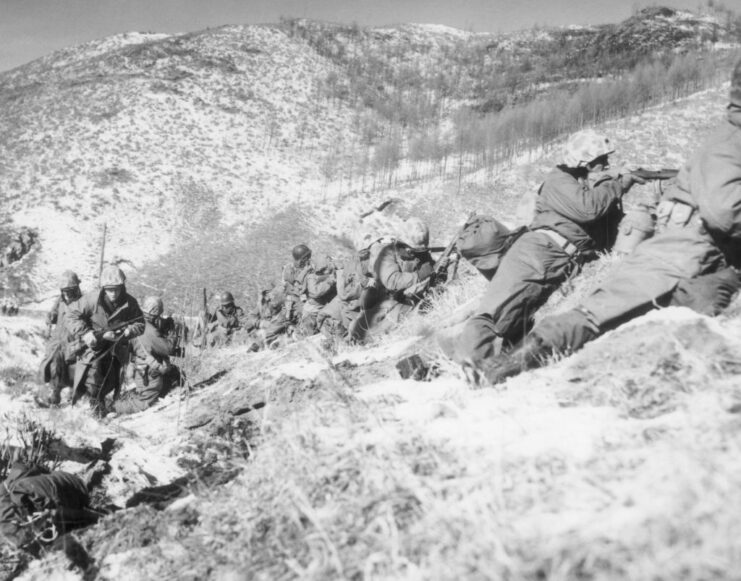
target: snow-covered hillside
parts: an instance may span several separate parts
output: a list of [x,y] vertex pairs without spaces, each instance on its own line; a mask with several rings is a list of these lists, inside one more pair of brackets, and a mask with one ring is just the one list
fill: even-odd
[[[737,513],[741,506],[741,471],[738,464],[738,385],[741,302],[737,299],[726,314],[715,321],[678,307],[654,312],[595,341],[582,352],[548,367],[511,380],[499,389],[471,390],[459,369],[440,354],[435,338],[452,308],[481,291],[484,279],[464,270],[464,276],[428,315],[417,314],[391,336],[363,348],[339,345],[328,348],[316,337],[255,354],[238,345],[195,356],[191,392],[177,391],[143,414],[97,421],[81,406],[39,411],[32,402],[33,375],[40,356],[42,326],[34,319],[0,317],[0,406],[8,429],[29,415],[57,433],[70,446],[100,447],[104,439],[115,438],[111,472],[103,481],[109,499],[121,506],[136,490],[186,477],[183,496],[164,511],[143,505],[119,511],[78,537],[94,561],[95,575],[103,579],[373,579],[421,579],[505,578],[516,579],[733,579],[739,566]],[[678,166],[724,113],[728,85],[600,126],[616,143],[615,163],[657,167]],[[517,201],[560,159],[557,148],[521,159],[495,176],[470,175],[459,185],[440,180],[394,189],[407,211],[437,218],[435,236],[445,225],[440,221],[475,209],[514,221]],[[418,351],[438,365],[439,375],[427,383],[400,379],[394,365],[401,356]],[[24,579],[42,579],[66,570],[70,579],[84,578],[60,552],[29,567]],[[327,206],[315,226],[330,235],[332,224],[356,225],[362,199],[345,206]],[[545,307],[562,309],[594,282],[589,272]],[[79,473],[85,466],[67,462],[63,468]],[[636,187],[630,196],[650,195]]]
[[[40,229],[40,247],[20,270],[31,280],[36,298],[47,296],[59,271],[72,267],[91,283],[97,275],[103,224],[107,227],[106,259],[125,259],[137,268],[215,227],[235,226],[237,232],[267,223],[278,212],[297,204],[316,234],[354,232],[357,216],[388,197],[400,197],[401,213],[424,210],[428,198],[477,188],[500,190],[508,178],[496,176],[492,167],[485,180],[465,175],[463,161],[432,171],[422,163],[402,158],[392,183],[375,166],[374,148],[407,121],[389,121],[383,108],[403,106],[405,83],[417,83],[425,92],[443,91],[439,114],[441,144],[449,140],[450,118],[460,106],[477,107],[489,98],[482,74],[506,65],[533,84],[532,75],[547,75],[540,87],[557,86],[543,67],[556,46],[568,46],[573,56],[588,51],[599,35],[619,35],[622,40],[656,36],[656,29],[682,31],[664,38],[662,50],[704,45],[710,26],[718,42],[730,39],[731,30],[709,17],[645,10],[619,25],[531,32],[510,38],[464,32],[440,26],[407,24],[370,30],[308,21],[287,21],[278,26],[228,26],[177,35],[127,33],[62,50],[0,75],[0,197],[3,217],[11,216],[16,225]],[[459,212],[432,217],[434,227],[443,237],[453,232]],[[457,179],[454,186],[431,178],[440,173]],[[294,242],[286,231],[286,247]]]

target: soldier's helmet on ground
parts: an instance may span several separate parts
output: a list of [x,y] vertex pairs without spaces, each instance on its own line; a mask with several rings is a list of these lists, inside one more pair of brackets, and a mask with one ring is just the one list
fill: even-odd
[[160,316],[164,312],[164,307],[162,299],[158,296],[150,295],[145,298],[142,307],[143,315],[153,318]]
[[103,288],[121,286],[125,284],[126,279],[125,275],[121,269],[114,265],[109,265],[104,268],[101,274],[100,285]]
[[60,277],[58,288],[61,290],[67,290],[74,289],[80,286],[80,281],[78,275],[74,271],[70,270],[65,270]]
[[219,299],[221,305],[223,306],[234,305],[234,298],[231,292],[225,291],[220,294]]
[[311,251],[309,247],[304,244],[297,244],[292,250],[292,256],[295,261],[300,261],[305,260],[311,257]]
[[611,154],[615,151],[609,138],[592,130],[584,130],[573,135],[568,139],[563,148],[563,165],[574,168],[586,166],[591,162],[600,157]]
[[429,245],[429,229],[426,223],[422,220],[413,216],[403,223],[402,241],[414,248],[426,249]]

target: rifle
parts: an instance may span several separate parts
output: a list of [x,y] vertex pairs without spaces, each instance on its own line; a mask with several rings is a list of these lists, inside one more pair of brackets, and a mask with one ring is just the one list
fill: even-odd
[[[434,286],[442,273],[443,269],[447,268],[449,257],[455,249],[458,239],[472,221],[476,215],[475,210],[468,215],[466,220],[456,233],[447,246],[443,249],[442,253],[438,258],[434,265],[430,283],[430,287]],[[429,249],[433,251],[435,249]]]
[[133,323],[143,320],[143,314],[132,319],[125,321],[123,321],[107,327],[107,328],[95,331],[94,329],[93,333],[96,341],[100,341],[105,333],[110,331],[113,332],[116,337],[115,342],[123,332],[127,326]]
[[[111,331],[116,335],[115,339],[108,344],[100,348],[96,347],[91,349],[91,357],[86,359],[84,354],[82,359],[78,359],[77,364],[78,370],[75,371],[74,391],[71,403],[74,405],[79,399],[85,391],[85,382],[81,380],[78,382],[79,369],[86,368],[83,373],[87,373],[87,369],[94,363],[102,359],[114,350],[126,326],[138,321],[143,320],[144,316],[140,315],[132,319],[120,322],[103,329],[93,331],[96,342],[100,342],[103,336],[106,332]],[[119,380],[114,388],[114,400],[118,397],[120,391],[121,383]],[[122,366],[125,366],[126,362],[122,362]]]
[[[434,264],[432,273],[429,278],[429,282],[420,293],[413,293],[421,299],[414,307],[414,311],[425,311],[429,306],[429,302],[423,295],[428,291],[437,285],[439,281],[443,279],[443,270],[448,268],[448,259],[456,247],[458,239],[477,214],[474,210],[468,216],[466,220],[443,250],[441,255]],[[450,278],[452,280],[457,272],[453,272]],[[445,277],[445,283],[449,279]]]
[[629,172],[629,173],[646,181],[659,180],[667,180],[676,177],[679,172],[678,169],[665,168],[660,170],[649,170],[642,168],[638,168]]

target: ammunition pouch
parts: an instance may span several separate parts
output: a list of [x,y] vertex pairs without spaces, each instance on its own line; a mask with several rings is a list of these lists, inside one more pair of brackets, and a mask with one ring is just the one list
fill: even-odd
[[670,228],[684,227],[688,225],[697,212],[695,208],[688,204],[672,200],[664,200],[659,203],[657,210],[656,232],[660,233]]

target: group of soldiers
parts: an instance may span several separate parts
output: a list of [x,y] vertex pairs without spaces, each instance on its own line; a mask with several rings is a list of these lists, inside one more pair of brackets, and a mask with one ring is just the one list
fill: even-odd
[[[171,390],[181,380],[180,371],[170,358],[182,355],[180,330],[171,317],[164,316],[163,300],[157,296],[147,296],[141,305],[126,291],[126,276],[119,267],[111,265],[102,270],[99,288],[83,294],[80,289],[80,279],[74,271],[64,271],[59,284],[60,294],[47,316],[49,339],[46,355],[40,366],[40,381],[43,385],[35,400],[42,408],[60,404],[62,389],[72,387],[72,403],[86,395],[94,412],[102,416],[109,412],[125,414],[144,410]],[[124,394],[119,393],[125,376],[133,380],[135,388]]]
[[[474,384],[494,385],[527,369],[544,365],[553,354],[573,352],[603,333],[651,309],[667,305],[683,305],[713,316],[727,307],[741,286],[737,268],[741,252],[741,61],[734,67],[727,118],[664,190],[655,212],[655,227],[576,308],[547,317],[533,327],[533,314],[558,287],[577,273],[586,262],[615,247],[623,214],[622,197],[640,178],[629,172],[610,171],[608,158],[615,151],[608,137],[589,131],[577,133],[565,145],[562,162],[548,174],[539,189],[531,225],[511,232],[495,220],[479,221],[457,238],[458,253],[471,261],[490,282],[478,306],[455,339],[454,357]],[[330,260],[313,261],[310,248],[297,244],[278,284],[262,293],[255,311],[245,314],[228,291],[221,294],[219,308],[205,319],[201,343],[213,345],[229,342],[241,333],[260,346],[269,346],[288,333],[309,336],[326,330],[356,342],[396,324],[402,317],[425,304],[425,292],[454,273],[458,255],[447,251],[436,261],[432,259],[427,226],[420,220],[411,218],[399,239],[380,238],[340,265]],[[114,394],[109,408],[120,414],[145,409],[175,385],[181,375],[170,359],[178,355],[173,322],[163,315],[163,302],[158,296],[145,297],[142,306],[126,290],[124,273],[115,265],[103,269],[99,289],[81,294],[79,277],[69,270],[61,276],[59,298],[48,316],[52,332],[48,353],[41,367],[45,388],[36,398],[40,405],[58,405],[62,388],[72,386],[73,401],[87,395],[95,412],[105,413],[109,394]],[[0,532],[21,544],[20,509],[36,498],[41,508],[62,509],[57,523],[61,531],[94,522],[84,481],[63,473],[44,474],[21,464],[12,471],[0,493]],[[125,394],[118,393],[125,366],[130,361],[136,388]]]
[[252,350],[274,347],[287,337],[306,337],[322,333],[329,337],[360,343],[370,336],[385,332],[421,304],[429,290],[453,276],[458,255],[450,252],[434,261],[429,244],[429,228],[420,218],[411,218],[405,221],[399,237],[381,237],[346,260],[337,260],[324,256],[314,260],[309,246],[300,243],[292,249],[292,262],[284,266],[279,282],[261,292],[254,310],[248,313],[236,305],[231,291],[221,293],[218,307],[208,318],[203,331],[194,333],[210,346],[225,344],[236,339],[250,344]]
[[[577,274],[585,263],[616,247],[625,225],[622,197],[642,178],[634,173],[610,168],[610,157],[615,151],[610,139],[589,129],[575,134],[565,143],[562,160],[545,178],[538,191],[531,224],[511,232],[495,220],[471,222],[437,260],[433,259],[428,226],[419,218],[408,218],[397,238],[381,237],[341,262],[324,256],[314,261],[310,247],[296,244],[278,283],[261,292],[255,308],[248,313],[236,304],[231,292],[222,292],[215,312],[205,313],[195,334],[198,346],[219,346],[240,339],[254,350],[276,346],[286,337],[304,337],[321,333],[359,343],[390,328],[415,309],[424,310],[430,289],[456,275],[459,256],[468,259],[490,281],[478,306],[456,339],[453,356],[474,384],[497,383],[520,371],[543,363],[551,354],[571,352],[610,328],[651,308],[681,304],[714,315],[727,306],[740,287],[737,244],[741,228],[741,62],[734,71],[727,122],[664,189],[650,222],[656,233],[642,225],[643,238],[608,279],[576,309],[546,319],[533,329],[534,314],[554,291]],[[49,406],[58,403],[61,386],[72,385],[75,399],[85,393],[100,412],[108,395],[114,393],[113,410],[120,414],[145,408],[178,382],[179,372],[171,363],[173,341],[160,298],[147,296],[142,307],[126,292],[124,272],[112,265],[103,272],[100,290],[80,296],[78,277],[69,271],[62,278],[60,299],[51,314],[57,329],[44,369],[52,387],[40,400]],[[127,360],[123,352],[130,350],[136,388],[132,395],[118,398],[119,382]]]
[[[686,306],[708,315],[716,315],[729,305],[741,285],[738,269],[741,258],[741,60],[732,72],[730,98],[725,119],[678,172],[676,179],[665,188],[656,209],[654,234],[642,241],[609,272],[607,278],[575,308],[545,318],[533,327],[532,314],[565,279],[569,277],[597,250],[610,249],[601,241],[610,239],[609,215],[620,205],[623,194],[636,182],[635,176],[604,173],[613,149],[607,138],[590,133],[577,134],[567,144],[563,163],[548,175],[540,189],[532,225],[505,254],[474,315],[466,324],[456,343],[454,358],[461,364],[470,380],[478,385],[495,385],[525,370],[545,365],[553,355],[569,354],[609,330],[652,309],[670,305]],[[505,347],[497,350],[498,338]]]
[[[321,332],[359,342],[386,330],[419,305],[428,289],[447,277],[449,268],[440,271],[441,264],[447,267],[456,263],[455,254],[438,261],[433,260],[429,247],[429,230],[424,222],[413,217],[405,222],[405,241],[392,238],[379,239],[352,259],[342,262],[326,258],[313,260],[311,251],[304,243],[293,247],[293,261],[284,268],[279,283],[262,293],[254,310],[248,313],[236,304],[231,292],[222,292],[216,309],[200,318],[193,333],[193,346],[212,347],[234,342],[250,343],[252,350],[275,346],[287,338],[307,337]],[[44,407],[60,405],[63,388],[70,387],[72,404],[85,395],[99,415],[132,413],[145,409],[167,393],[182,380],[181,371],[172,358],[181,356],[190,331],[165,314],[162,298],[147,296],[141,305],[126,290],[126,276],[119,267],[111,265],[102,270],[99,289],[82,294],[78,275],[70,270],[63,273],[59,282],[60,293],[47,316],[49,341],[45,357],[40,366],[40,389],[36,396],[37,404]],[[127,377],[134,382],[134,389],[122,394],[121,389]]]

